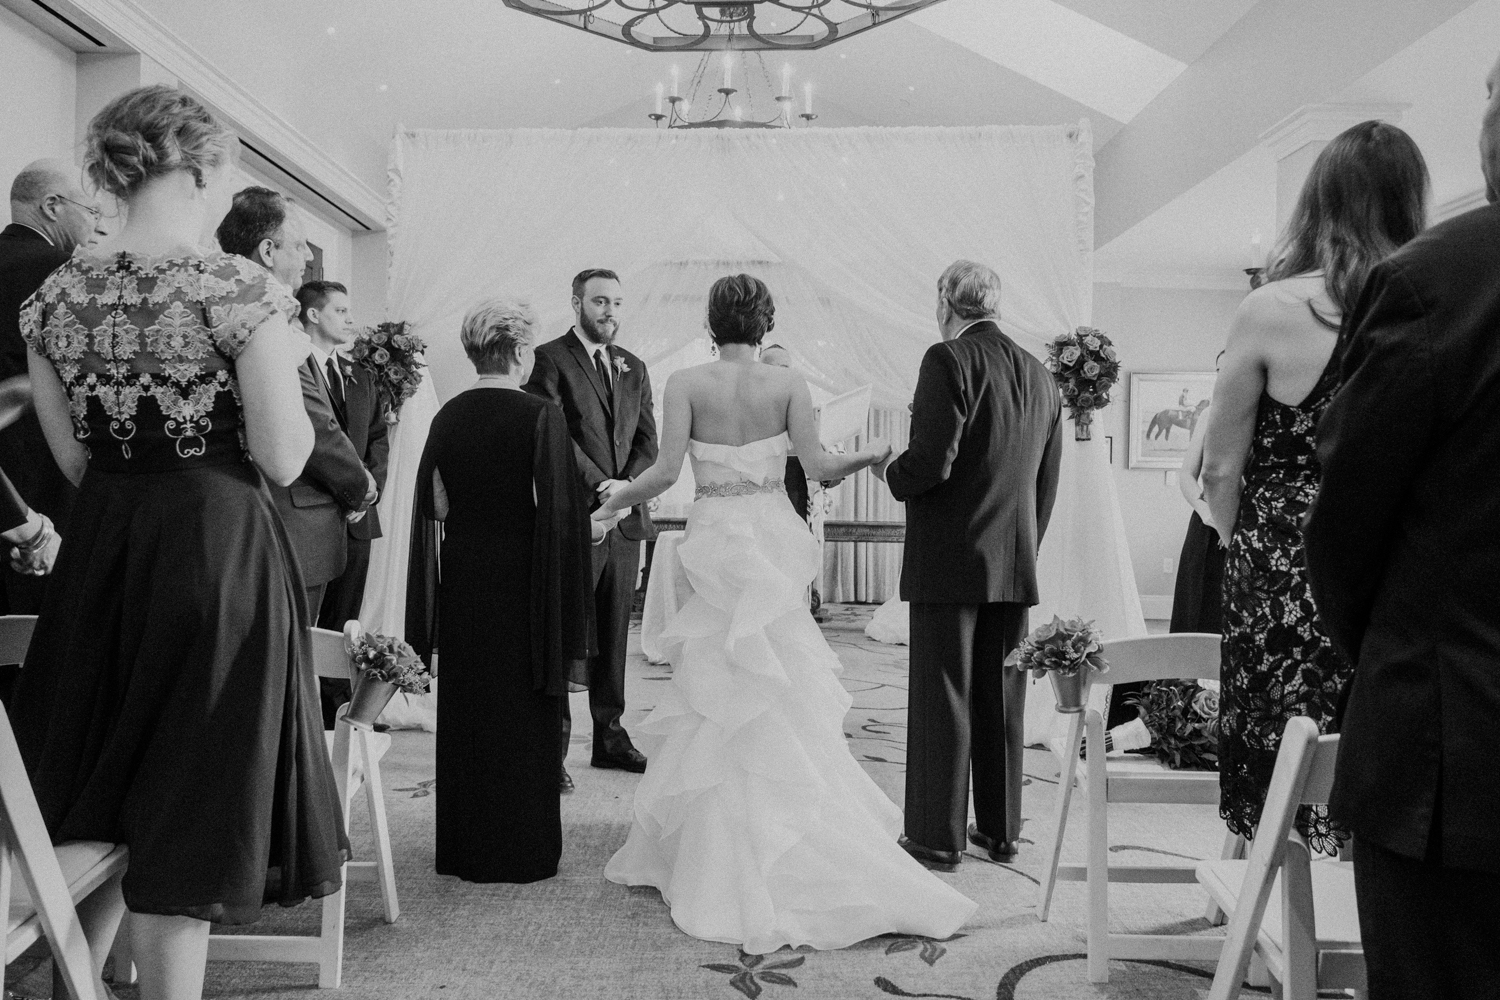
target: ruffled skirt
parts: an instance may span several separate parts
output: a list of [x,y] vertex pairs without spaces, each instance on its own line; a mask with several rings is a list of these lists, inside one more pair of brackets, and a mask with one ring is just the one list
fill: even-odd
[[889,932],[948,938],[973,914],[977,906],[910,858],[897,844],[902,815],[850,754],[842,729],[852,699],[838,681],[841,665],[807,610],[805,591],[817,568],[820,548],[782,495],[766,494],[696,502],[678,553],[693,592],[661,637],[674,674],[660,702],[636,735],[651,761],[637,791],[629,840],[606,866],[606,878],[623,884],[657,886],[681,930],[698,938],[737,944],[750,953],[767,953],[787,945],[833,949]]

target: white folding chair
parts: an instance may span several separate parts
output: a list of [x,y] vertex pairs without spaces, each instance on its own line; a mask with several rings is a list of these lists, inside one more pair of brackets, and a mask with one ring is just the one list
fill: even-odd
[[[1188,865],[1113,866],[1108,863],[1107,802],[1218,805],[1220,780],[1216,772],[1176,771],[1149,757],[1106,758],[1104,719],[1109,686],[1094,684],[1084,713],[1073,715],[1061,750],[1055,826],[1038,893],[1038,918],[1047,921],[1056,880],[1085,881],[1088,887],[1087,966],[1091,982],[1108,982],[1108,959],[1119,958],[1215,961],[1223,939],[1176,935],[1109,934],[1109,883],[1192,883],[1196,869]],[[1106,677],[1110,685],[1153,680],[1218,680],[1220,669],[1220,635],[1201,633],[1174,633],[1105,642],[1103,654],[1110,666]],[[1059,864],[1074,784],[1082,786],[1088,799],[1087,864]],[[1088,760],[1079,762],[1080,745],[1086,729]]]
[[[1280,983],[1283,1000],[1315,1000],[1320,990],[1365,990],[1366,976],[1351,863],[1329,859],[1313,862],[1306,841],[1293,827],[1299,805],[1327,803],[1332,788],[1339,736],[1320,736],[1315,722],[1298,716],[1287,723],[1249,859],[1203,862],[1197,866],[1197,879],[1231,919],[1209,996],[1211,1000],[1237,999],[1253,956],[1262,959],[1272,979]],[[1267,907],[1273,895],[1279,898],[1279,906]]]
[[[75,1000],[97,1000],[96,980],[111,942],[101,939],[114,931],[125,906],[119,890],[129,854],[124,846],[105,842],[75,841],[54,847],[47,832],[6,713],[0,711],[0,913],[6,914],[3,964],[10,964],[37,940],[45,935],[61,978]],[[0,662],[23,662],[35,622],[32,616],[0,616]],[[93,929],[100,940],[88,941],[75,906],[90,904],[98,921]],[[0,964],[0,991],[3,995],[5,970]],[[14,883],[13,870],[20,871],[20,885]]]
[[[353,797],[363,788],[376,848],[376,860],[349,861],[341,874],[346,886],[349,874],[373,874],[378,878],[386,923],[394,922],[400,916],[379,761],[390,747],[390,736],[354,727],[344,720],[348,705],[341,707],[334,731],[326,734],[347,833]],[[210,961],[250,961],[318,964],[320,988],[340,987],[344,937],[345,887],[323,898],[321,930],[318,935],[265,935],[215,934],[210,937],[208,956]],[[356,639],[361,630],[358,621],[350,621],[344,634],[316,628],[312,629],[314,669],[319,677],[353,680],[351,661],[345,649],[345,635]]]

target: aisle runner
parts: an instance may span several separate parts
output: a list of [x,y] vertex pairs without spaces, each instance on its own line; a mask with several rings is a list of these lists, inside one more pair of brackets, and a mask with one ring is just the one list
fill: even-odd
[[[962,1000],[1116,997],[1197,1000],[1210,984],[1206,971],[1152,963],[1114,962],[1108,986],[1088,985],[1082,956],[1085,888],[1076,882],[1060,885],[1049,924],[1038,923],[1033,910],[1041,847],[1051,823],[1056,766],[1046,751],[1028,750],[1022,852],[1017,866],[996,865],[971,849],[958,873],[944,877],[982,906],[960,936],[944,942],[885,936],[839,952],[783,951],[760,958],[740,955],[734,946],[697,941],[676,931],[656,891],[610,885],[599,872],[625,836],[636,777],[588,767],[588,733],[576,734],[568,763],[579,790],[564,801],[565,851],[560,877],[530,886],[478,886],[433,874],[433,766],[434,734],[400,732],[385,765],[388,807],[395,848],[402,916],[394,926],[381,923],[375,884],[359,882],[350,889],[344,996],[361,1000],[591,998],[702,1000],[878,1000],[885,997],[947,997]],[[871,608],[834,607],[825,630],[843,661],[854,703],[845,725],[853,750],[888,794],[901,801],[905,753],[906,649],[875,644],[861,634]],[[1220,846],[1223,831],[1210,807],[1112,806],[1113,846],[1123,862],[1149,864],[1170,857],[1211,858]],[[1116,930],[1144,933],[1204,931],[1204,899],[1195,886],[1113,887]],[[289,990],[315,989],[313,967],[227,963],[210,965],[206,998],[284,998]],[[627,727],[639,719],[670,674],[634,655],[629,666]],[[317,926],[318,907],[305,905],[289,912],[269,907],[256,933]],[[1081,859],[1085,810],[1078,809],[1065,857]],[[355,814],[356,851],[369,850],[362,814]],[[574,716],[588,718],[579,695]]]

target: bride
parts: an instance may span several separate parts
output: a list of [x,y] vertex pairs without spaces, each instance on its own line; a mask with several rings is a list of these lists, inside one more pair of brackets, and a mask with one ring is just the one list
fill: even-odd
[[747,953],[764,954],[786,945],[833,949],[890,932],[945,938],[955,933],[977,906],[925,869],[897,844],[902,814],[856,762],[846,746],[842,723],[852,700],[837,679],[842,667],[808,611],[805,593],[818,568],[819,547],[789,504],[781,477],[790,444],[794,444],[811,480],[842,478],[889,457],[889,446],[849,456],[828,455],[819,446],[807,384],[794,371],[756,363],[759,344],[773,325],[774,305],[764,282],[744,274],[719,279],[709,293],[708,324],[719,360],[675,373],[666,384],[659,458],[650,470],[612,496],[593,516],[601,520],[662,493],[676,481],[686,453],[691,456],[697,495],[678,553],[693,593],[667,625],[661,641],[674,669],[670,685],[642,728],[651,762],[636,792],[632,832],[604,870],[612,882],[658,887],[679,929],[697,938],[737,944]]

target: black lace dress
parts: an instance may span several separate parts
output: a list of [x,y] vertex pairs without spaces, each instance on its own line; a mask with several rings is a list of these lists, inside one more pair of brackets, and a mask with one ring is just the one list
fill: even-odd
[[[1284,726],[1292,716],[1307,715],[1326,733],[1332,727],[1340,694],[1353,669],[1323,631],[1308,587],[1302,533],[1302,521],[1317,492],[1320,471],[1315,452],[1316,424],[1337,390],[1338,354],[1336,350],[1311,393],[1296,407],[1262,394],[1249,458],[1244,472],[1238,517],[1224,563],[1220,758],[1221,814],[1233,832],[1252,837],[1261,812]],[[1348,834],[1331,822],[1321,806],[1300,811],[1297,826],[1315,848],[1330,853]]]
[[88,461],[15,694],[12,721],[43,817],[54,840],[101,840],[127,844],[131,853],[122,891],[130,911],[244,924],[258,918],[264,899],[288,905],[339,890],[347,846],[336,788],[324,742],[301,577],[282,521],[247,448],[235,361],[268,316],[294,317],[298,303],[269,273],[244,258],[215,253],[203,256],[76,255],[51,275],[22,311],[21,328],[30,347],[53,364],[71,405],[76,437],[88,448]]

